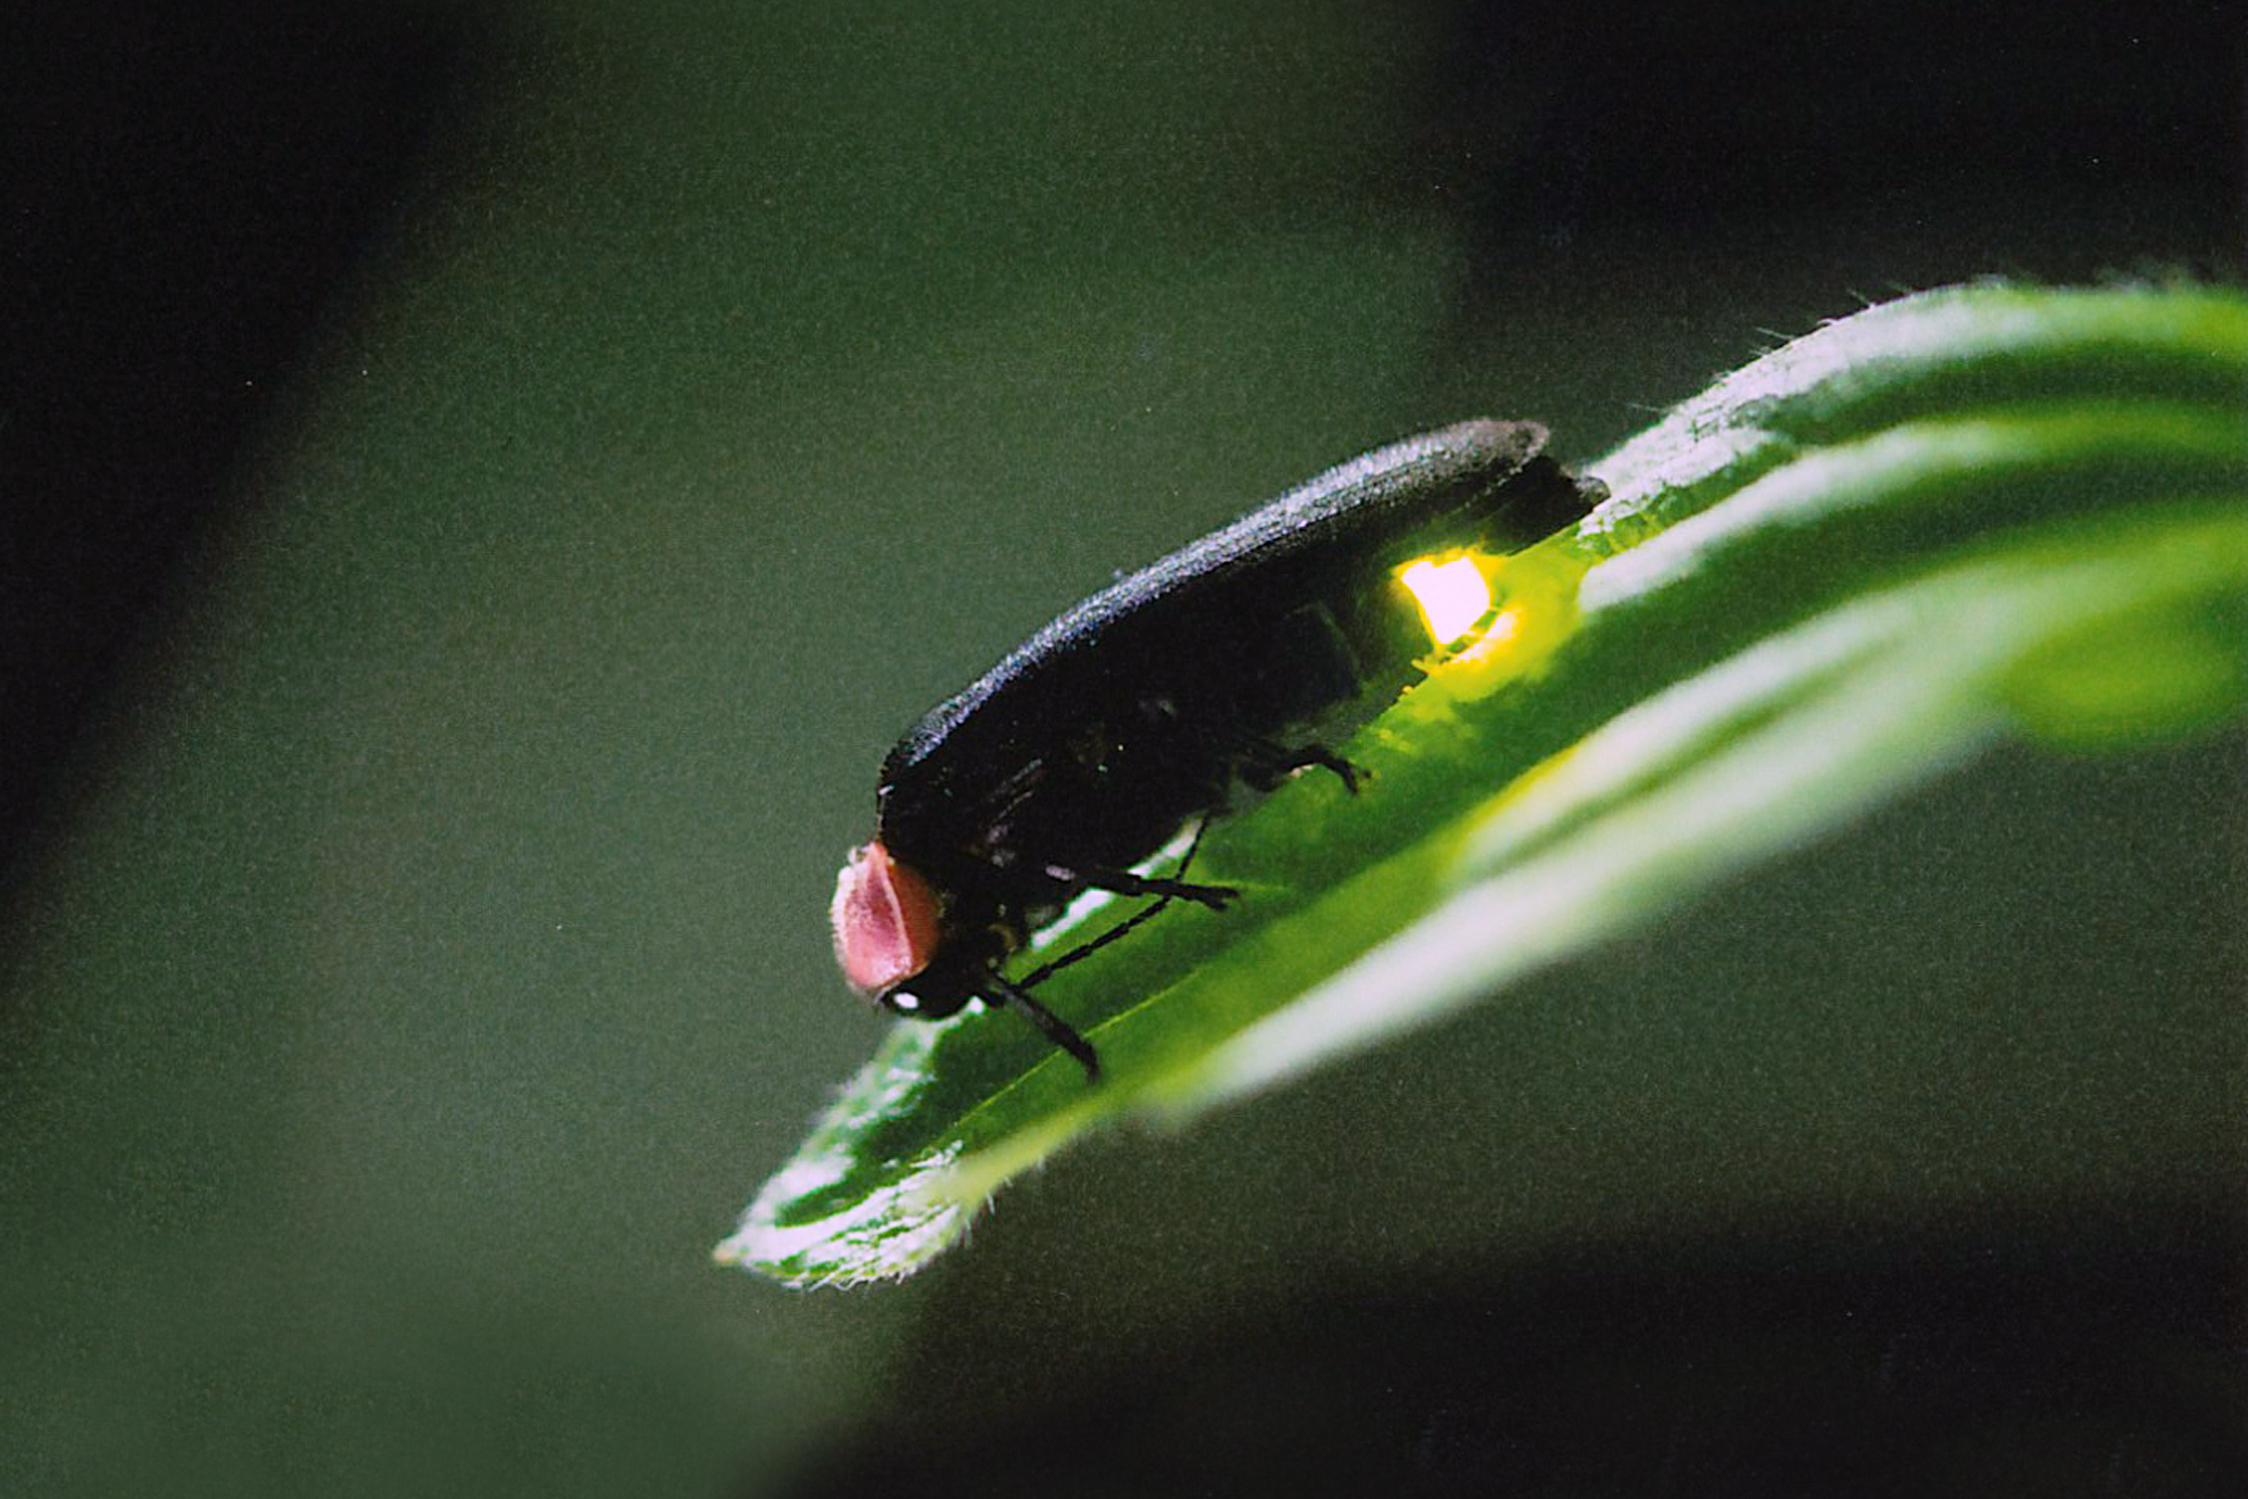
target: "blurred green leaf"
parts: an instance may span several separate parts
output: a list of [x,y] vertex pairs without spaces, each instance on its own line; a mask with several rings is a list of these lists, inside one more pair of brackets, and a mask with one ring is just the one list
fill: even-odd
[[[1095,1124],[1128,1113],[1182,1119],[1503,991],[1521,976],[1668,911],[1746,865],[1813,838],[2008,735],[2086,749],[2155,743],[2238,715],[2248,680],[2248,298],[2189,286],[2058,291],[1988,284],[1914,296],[1832,324],[1732,374],[1591,468],[1612,497],[1578,527],[1508,560],[1499,571],[1509,627],[1414,690],[1346,747],[1373,780],[1358,798],[1310,776],[1208,832],[1196,869],[1246,892],[1233,912],[1179,911],[1052,979],[1040,993],[1099,1046],[1107,1074],[1097,1087],[1014,1018],[971,1013],[940,1024],[902,1023],[753,1205],[718,1257],[802,1285],[903,1276],[958,1239],[991,1191]],[[1115,902],[1083,910],[1043,935],[1024,966],[1129,914]]]

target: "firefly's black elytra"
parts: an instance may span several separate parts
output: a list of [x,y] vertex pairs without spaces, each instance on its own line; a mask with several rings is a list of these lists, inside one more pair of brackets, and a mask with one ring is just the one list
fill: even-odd
[[1234,891],[1132,874],[1189,820],[1222,808],[1236,783],[1267,790],[1294,769],[1325,766],[1355,786],[1355,774],[1322,740],[1371,716],[1412,682],[1432,643],[1397,570],[1431,551],[1514,551],[1579,518],[1597,496],[1542,453],[1547,432],[1536,424],[1477,420],[1407,439],[1342,464],[1074,606],[905,733],[880,770],[875,839],[854,852],[840,876],[831,912],[838,958],[849,981],[896,1012],[927,1018],[951,1016],[973,999],[1014,1007],[1097,1076],[1097,1055],[1081,1035],[996,970],[1036,927],[1085,888],[1223,906]]

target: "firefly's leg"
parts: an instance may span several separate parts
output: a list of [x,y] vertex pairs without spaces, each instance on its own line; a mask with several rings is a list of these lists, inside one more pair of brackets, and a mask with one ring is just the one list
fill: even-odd
[[[1171,903],[1173,896],[1163,895],[1105,932],[1039,967],[1019,982],[1026,989],[1034,987],[1061,970],[1076,963],[1125,936],[1157,915]],[[1171,877],[1173,881],[1179,880],[1191,864],[1210,820],[1206,815],[1198,822],[1188,845]]]
[[1364,770],[1341,757],[1325,745],[1314,743],[1291,749],[1268,740],[1257,739],[1246,742],[1236,753],[1236,763],[1243,780],[1258,791],[1271,791],[1291,772],[1307,768],[1322,768],[1335,774],[1352,794],[1357,793]]
[[1151,896],[1191,901],[1222,912],[1240,892],[1232,887],[1192,884],[1172,879],[1143,877],[1129,871],[1095,866],[1071,867],[1048,865],[1045,871],[1048,876],[1065,886],[1075,889],[1096,889],[1127,896]]
[[982,976],[981,986],[987,996],[1016,1010],[1032,1023],[1048,1041],[1069,1054],[1085,1069],[1088,1083],[1097,1082],[1101,1073],[1097,1052],[1078,1031],[1019,987],[994,972],[988,972]]

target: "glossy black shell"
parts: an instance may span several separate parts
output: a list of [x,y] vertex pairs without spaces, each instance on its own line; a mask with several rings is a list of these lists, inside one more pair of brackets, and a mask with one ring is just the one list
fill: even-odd
[[1341,711],[1369,717],[1409,685],[1429,644],[1415,604],[1393,575],[1401,564],[1427,552],[1479,544],[1496,552],[1517,549],[1580,517],[1587,500],[1570,476],[1542,454],[1546,430],[1532,423],[1475,420],[1410,438],[1340,465],[1074,606],[909,730],[881,768],[877,838],[945,895],[947,928],[1022,930],[1032,911],[1074,893],[1049,871],[1128,867],[1154,854],[1189,817],[1223,806],[1238,775],[1279,768]]

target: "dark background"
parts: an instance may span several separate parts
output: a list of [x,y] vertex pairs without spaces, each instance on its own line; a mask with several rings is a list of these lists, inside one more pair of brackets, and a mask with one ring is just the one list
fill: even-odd
[[897,727],[1085,589],[1336,457],[1472,411],[1542,418],[1583,459],[1774,339],[1897,291],[1996,272],[2058,281],[2244,268],[2244,42],[2226,7],[1260,5],[296,7],[218,3],[163,17],[96,4],[10,18],[0,49],[9,332],[0,373],[0,1479],[7,1492],[763,1492],[784,1481],[843,1492],[1011,1470],[1045,1491],[1351,1478],[1372,1490],[1978,1492],[2228,1493],[2248,1464],[2240,1391],[2241,757],[2236,740],[2104,764],[2007,755],[1489,1013],[1174,1139],[1102,1141],[1011,1192],[968,1249],[906,1289],[801,1298],[706,1267],[706,1249],[877,1032],[835,989],[817,913]]

